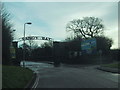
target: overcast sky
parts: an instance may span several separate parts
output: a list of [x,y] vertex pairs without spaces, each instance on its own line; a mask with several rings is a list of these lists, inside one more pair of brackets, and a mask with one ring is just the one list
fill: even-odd
[[45,36],[53,38],[55,40],[65,40],[68,34],[66,31],[66,24],[70,21],[74,19],[82,18],[88,16],[86,17],[94,16],[92,17],[97,17],[103,20],[103,24],[105,25],[105,36],[106,36],[113,39],[114,43],[112,47],[113,48],[117,48],[118,46],[118,3],[116,2],[76,2],[5,2],[5,6],[7,10],[7,11],[11,13],[11,22],[13,23],[14,27],[15,30],[16,28],[15,35],[15,39],[17,39],[21,37],[23,37],[23,27],[24,23],[29,22],[29,21],[32,22],[32,25],[26,25],[26,36],[30,36],[28,35],[35,36]]

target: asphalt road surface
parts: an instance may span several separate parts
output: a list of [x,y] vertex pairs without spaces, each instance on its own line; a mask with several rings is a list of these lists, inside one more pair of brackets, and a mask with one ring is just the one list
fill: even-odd
[[118,88],[118,78],[119,74],[116,74],[108,72],[102,71],[95,68],[97,67],[96,65],[92,66],[81,66],[77,67],[71,66],[62,65],[61,67],[54,67],[53,65],[44,63],[38,63],[40,64],[35,63],[37,64],[33,64],[25,65],[35,71],[37,74],[37,78],[32,88]]

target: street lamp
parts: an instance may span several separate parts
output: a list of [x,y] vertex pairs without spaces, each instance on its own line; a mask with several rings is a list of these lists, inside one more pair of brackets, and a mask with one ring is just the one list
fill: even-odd
[[17,31],[15,29],[12,31]]
[[11,31],[9,32],[12,33],[16,31],[15,29]]
[[[17,31],[14,29],[11,31],[10,30],[10,34],[14,34],[13,32]],[[12,39],[14,40],[14,36],[15,35],[12,35],[13,37]]]
[[24,59],[23,63],[23,67],[25,67],[25,25],[28,24],[33,24],[30,22],[26,22],[28,23],[24,23],[24,37],[23,41],[24,39],[23,46],[23,50],[24,48],[23,53],[23,61]]

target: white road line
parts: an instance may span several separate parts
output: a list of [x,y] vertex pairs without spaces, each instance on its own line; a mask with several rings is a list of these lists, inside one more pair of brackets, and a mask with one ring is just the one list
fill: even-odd
[[39,78],[39,76],[35,86],[34,85],[34,89],[38,86]]
[[[34,90],[37,86],[39,81],[39,76],[37,75],[37,77],[33,86],[33,85],[31,90]],[[36,73],[37,74],[37,73]]]

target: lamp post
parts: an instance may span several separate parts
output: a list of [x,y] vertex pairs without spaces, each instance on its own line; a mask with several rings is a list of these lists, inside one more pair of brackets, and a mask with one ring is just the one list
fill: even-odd
[[[9,32],[11,33],[11,34],[16,31],[15,29]],[[14,41],[14,36],[13,39]]]
[[16,31],[15,29],[11,31],[9,32],[12,33]]
[[28,23],[24,23],[24,37],[23,41],[24,39],[23,44],[23,67],[25,67],[25,25],[28,24],[33,24],[30,22],[26,22]]

